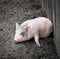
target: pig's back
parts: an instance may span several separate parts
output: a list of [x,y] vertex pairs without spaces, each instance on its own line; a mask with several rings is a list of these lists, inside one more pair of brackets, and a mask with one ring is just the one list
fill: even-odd
[[43,17],[39,17],[34,19],[33,19],[28,22],[28,24],[35,28],[36,26],[36,28],[40,28],[41,30],[41,28],[45,28],[45,25],[49,27],[52,26],[52,22],[47,18]]

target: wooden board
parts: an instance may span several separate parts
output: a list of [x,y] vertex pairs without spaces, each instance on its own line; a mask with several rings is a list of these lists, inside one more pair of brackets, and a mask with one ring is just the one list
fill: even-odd
[[55,42],[58,55],[60,56],[60,0],[42,0],[42,8],[46,9],[47,11],[48,18],[51,19],[52,23],[53,21],[54,33],[54,42]]

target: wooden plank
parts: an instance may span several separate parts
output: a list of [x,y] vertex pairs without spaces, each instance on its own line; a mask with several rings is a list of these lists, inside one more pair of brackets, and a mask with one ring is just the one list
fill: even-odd
[[51,18],[51,21],[53,21],[52,19],[53,15],[52,17],[53,10],[52,12],[53,6],[52,7],[53,3],[52,0],[41,0],[42,6],[42,8],[46,10],[47,16],[50,20]]
[[[52,17],[54,30],[54,39],[57,39],[56,38],[56,34],[55,36],[56,32],[56,1],[54,0],[52,0],[52,8],[53,6],[52,11]],[[56,40],[54,40],[54,41],[55,41]]]
[[57,51],[60,57],[60,0],[56,0],[56,41],[55,39]]
[[42,9],[46,10],[47,17],[49,18],[49,14],[48,5],[48,0],[41,0]]
[[42,8],[46,9],[48,13],[47,13],[49,20],[50,18],[53,23],[54,31],[54,42],[55,42],[58,55],[60,56],[60,12],[59,14],[60,10],[60,1],[58,0],[42,0]]

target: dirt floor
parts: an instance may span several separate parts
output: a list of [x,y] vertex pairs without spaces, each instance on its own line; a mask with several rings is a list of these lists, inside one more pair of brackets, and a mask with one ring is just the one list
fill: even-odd
[[40,41],[41,47],[39,48],[37,47],[33,39],[29,41],[24,42],[17,44],[14,43],[13,38],[14,40],[15,30],[15,25],[18,20],[19,24],[20,24],[26,20],[28,19],[32,19],[38,17],[38,16],[42,16],[46,17],[47,16],[45,10],[41,8],[41,5],[40,0],[0,0],[0,59],[59,59],[59,58],[56,52],[56,48],[54,43],[54,39],[53,38],[49,38],[41,39]]

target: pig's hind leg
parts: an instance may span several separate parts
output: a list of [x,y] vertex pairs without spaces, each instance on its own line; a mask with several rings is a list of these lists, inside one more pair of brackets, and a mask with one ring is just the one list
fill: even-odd
[[35,42],[38,47],[40,47],[39,38],[38,34],[37,33],[34,37]]

